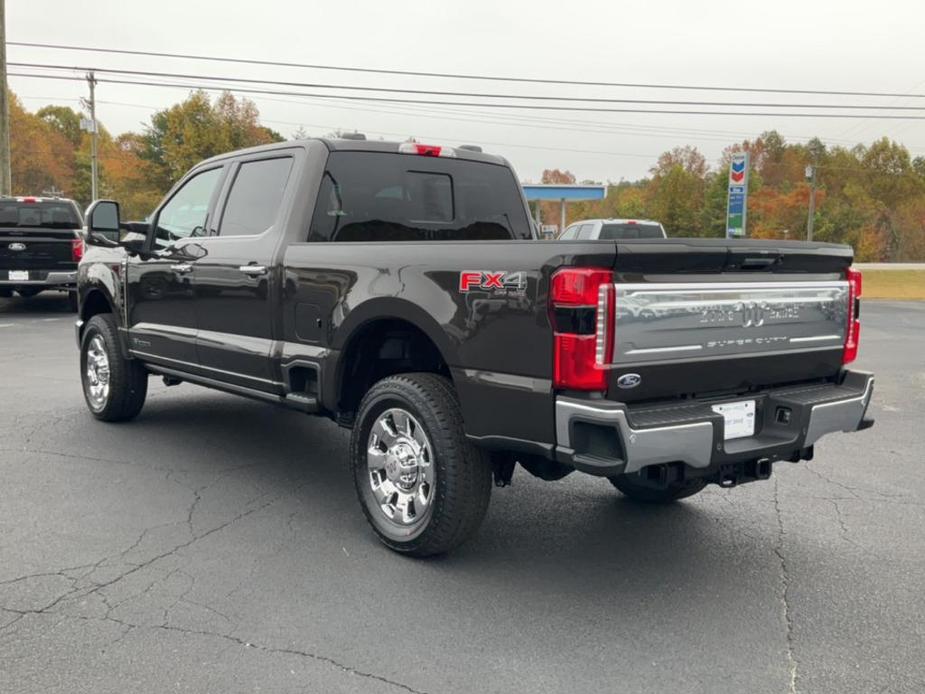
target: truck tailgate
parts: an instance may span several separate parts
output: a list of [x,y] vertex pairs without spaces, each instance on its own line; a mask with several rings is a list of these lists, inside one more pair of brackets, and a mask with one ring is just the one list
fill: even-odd
[[615,329],[608,397],[626,402],[713,394],[744,393],[761,387],[833,377],[841,369],[843,348],[849,317],[849,289],[844,273],[851,260],[850,248],[821,244],[690,239],[646,244],[618,244],[615,268]]
[[0,229],[0,274],[4,280],[9,270],[73,270],[76,265],[72,253],[72,243],[77,238],[73,230],[27,229]]

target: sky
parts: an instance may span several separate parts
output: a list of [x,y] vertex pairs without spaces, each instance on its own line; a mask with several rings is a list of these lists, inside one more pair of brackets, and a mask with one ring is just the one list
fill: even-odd
[[[925,3],[919,1],[787,0],[764,1],[688,0],[529,2],[495,0],[388,2],[362,0],[331,2],[271,0],[251,4],[233,0],[81,1],[54,0],[37,13],[34,3],[7,1],[6,40],[181,53],[355,67],[587,81],[909,93],[925,94]],[[925,120],[895,120],[540,111],[336,101],[328,99],[247,94],[259,107],[262,122],[288,137],[301,126],[309,135],[325,135],[335,130],[357,130],[371,137],[443,144],[475,144],[508,158],[524,181],[538,181],[544,168],[568,169],[581,181],[633,180],[646,175],[660,153],[677,146],[696,145],[715,166],[725,146],[776,128],[789,141],[804,141],[816,135],[828,144],[847,146],[887,136],[906,145],[913,155],[925,155]],[[906,113],[925,116],[925,98],[882,98],[549,85],[383,75],[72,52],[8,46],[7,61],[82,67],[130,69],[316,83],[491,93],[511,98],[518,95],[811,104],[874,104],[923,107]],[[97,88],[97,117],[112,133],[142,129],[153,112],[186,98],[188,89],[100,83]],[[87,91],[86,83],[10,76],[9,84],[30,111],[52,102],[76,107]]]

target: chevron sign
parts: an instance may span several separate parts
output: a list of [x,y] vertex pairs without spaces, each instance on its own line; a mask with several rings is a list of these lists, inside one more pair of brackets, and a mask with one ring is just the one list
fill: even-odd
[[746,173],[745,171],[746,163],[744,159],[740,161],[733,161],[730,166],[730,183],[738,184],[740,185],[744,183]]
[[746,235],[747,200],[749,160],[748,153],[733,153],[730,164],[727,205],[726,238],[740,238]]

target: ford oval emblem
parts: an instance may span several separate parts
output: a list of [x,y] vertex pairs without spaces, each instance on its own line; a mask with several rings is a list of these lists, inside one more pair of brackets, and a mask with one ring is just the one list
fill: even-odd
[[634,388],[640,385],[642,379],[640,375],[636,373],[628,373],[621,376],[617,379],[617,384],[619,388],[626,389]]
[[8,245],[9,250],[18,252],[26,250],[26,245],[23,243],[15,242]]

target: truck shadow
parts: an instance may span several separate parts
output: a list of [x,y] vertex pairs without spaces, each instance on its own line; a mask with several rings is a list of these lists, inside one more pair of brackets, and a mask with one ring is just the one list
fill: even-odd
[[14,294],[11,298],[0,297],[0,315],[21,314],[45,315],[60,314],[75,315],[69,308],[66,293],[49,291],[27,299]]
[[[638,505],[623,498],[606,480],[575,474],[555,483],[541,482],[518,469],[512,488],[495,489],[488,516],[477,536],[449,556],[417,561],[396,556],[377,542],[360,512],[347,462],[348,432],[325,420],[308,417],[295,412],[185,386],[155,393],[138,419],[127,426],[105,427],[106,437],[94,440],[107,447],[131,446],[133,441],[146,443],[138,452],[140,464],[166,461],[181,476],[219,479],[232,500],[259,493],[265,498],[280,498],[267,512],[300,521],[303,533],[342,543],[377,566],[389,565],[398,577],[423,572],[452,578],[453,582],[489,585],[506,594],[515,586],[520,589],[582,591],[583,599],[593,597],[649,599],[653,591],[689,588],[692,580],[704,586],[728,583],[732,574],[751,574],[774,565],[777,528],[772,508],[764,501],[735,504],[710,491],[692,499],[667,506]],[[290,550],[298,554],[302,549],[295,543]]]

